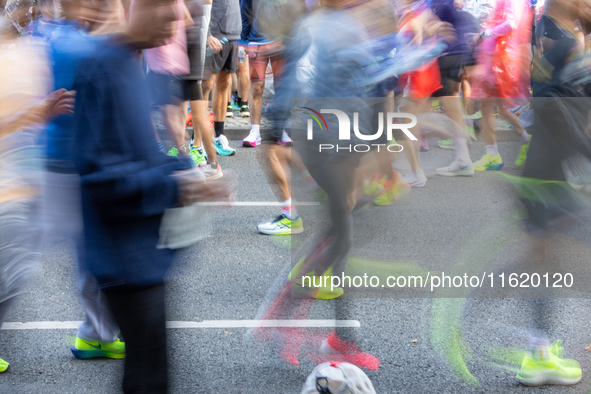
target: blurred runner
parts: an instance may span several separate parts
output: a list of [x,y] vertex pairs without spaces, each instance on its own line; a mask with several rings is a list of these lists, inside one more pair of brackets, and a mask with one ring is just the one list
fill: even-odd
[[473,96],[481,98],[482,122],[482,131],[486,146],[486,154],[479,160],[473,163],[475,171],[500,170],[504,164],[496,144],[496,128],[494,116],[495,107],[499,108],[500,114],[509,121],[522,140],[521,152],[515,164],[518,168],[523,166],[529,143],[530,137],[517,116],[508,110],[518,104],[523,105],[527,104],[530,93],[531,26],[532,14],[528,1],[497,0],[494,14],[480,34],[473,39],[471,46],[479,51],[476,56],[478,65],[474,75]]

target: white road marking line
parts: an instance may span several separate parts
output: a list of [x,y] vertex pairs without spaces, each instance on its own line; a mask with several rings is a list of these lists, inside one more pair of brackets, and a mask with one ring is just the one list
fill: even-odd
[[[264,206],[281,206],[280,202],[265,201],[257,202],[247,202],[235,201],[233,202],[204,202],[196,203],[196,205],[203,206],[257,206],[255,207]],[[318,202],[295,202],[294,205],[298,206],[317,206],[321,204]]]
[[[192,321],[167,321],[167,328],[175,329],[188,328],[242,328],[267,327],[327,328],[343,327],[350,328],[356,328],[360,327],[360,322],[356,320],[340,320],[329,319],[325,320],[206,320],[198,322]],[[1,330],[21,330],[44,329],[77,329],[83,321],[41,321],[39,322],[6,322],[2,324]]]

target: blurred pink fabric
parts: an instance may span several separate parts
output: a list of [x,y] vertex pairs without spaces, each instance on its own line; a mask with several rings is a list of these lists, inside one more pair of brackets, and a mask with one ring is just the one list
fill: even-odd
[[472,96],[475,98],[492,97],[504,98],[505,105],[511,107],[517,104],[524,104],[531,95],[530,82],[531,40],[532,12],[526,0],[498,0],[493,16],[487,24],[486,31],[489,36],[478,46],[476,56],[478,65],[474,75]]

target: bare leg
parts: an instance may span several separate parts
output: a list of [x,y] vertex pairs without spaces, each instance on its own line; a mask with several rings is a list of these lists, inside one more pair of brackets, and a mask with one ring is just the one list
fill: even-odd
[[241,99],[243,104],[247,103],[249,99],[250,82],[249,67],[249,59],[246,55],[244,63],[239,63],[238,69],[239,85],[239,95]]
[[265,85],[265,81],[252,81],[250,87],[251,101],[250,103],[251,121],[252,124],[260,124],[261,119],[262,115],[262,97]]
[[175,145],[181,154],[186,154],[187,152],[181,148],[185,145],[185,135],[184,118],[181,124],[180,119],[184,117],[183,108],[180,102],[178,105],[165,105],[161,106],[161,110],[163,117],[163,122],[169,133]]
[[194,142],[195,146],[200,146],[202,145],[206,152],[208,157],[208,162],[213,164],[217,162],[217,156],[212,141],[213,131],[207,117],[206,111],[207,109],[207,100],[199,100],[197,101],[191,101],[191,106],[193,113],[194,137]]
[[217,77],[213,88],[212,107],[214,115],[214,120],[217,122],[224,122],[226,113],[227,101],[227,93],[231,86],[231,75],[224,71],[220,71]]
[[[216,80],[217,74],[212,74],[210,79],[208,80],[204,80],[202,83],[202,91],[204,100],[209,103],[209,97],[214,85]],[[211,108],[211,104],[207,107]]]
[[272,144],[268,144],[268,154],[270,166],[273,174],[274,175],[279,187],[281,195],[281,201],[287,201],[291,196],[286,172],[283,165],[286,161],[287,157],[287,152],[285,152],[286,149],[291,150],[291,148],[283,147],[278,145]]
[[486,145],[494,145],[496,142],[496,130],[494,118],[494,112],[496,100],[490,99],[486,99],[481,102],[481,108],[483,117],[482,120],[482,134]]

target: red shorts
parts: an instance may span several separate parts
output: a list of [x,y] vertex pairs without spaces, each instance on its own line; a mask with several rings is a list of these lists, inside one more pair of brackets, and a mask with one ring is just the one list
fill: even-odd
[[282,75],[285,64],[283,56],[283,47],[282,42],[279,41],[268,44],[256,45],[249,44],[248,49],[250,80],[254,82],[263,81],[265,80],[266,71],[268,63],[271,62],[274,78],[277,78]]

